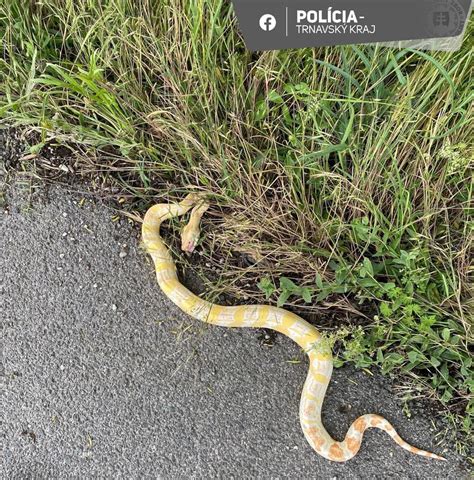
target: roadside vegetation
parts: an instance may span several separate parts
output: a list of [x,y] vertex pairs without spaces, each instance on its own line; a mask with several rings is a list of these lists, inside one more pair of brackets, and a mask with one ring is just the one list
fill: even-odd
[[5,124],[21,125],[33,137],[27,159],[40,164],[43,149],[57,144],[76,153],[69,169],[77,176],[120,188],[121,206],[141,216],[153,200],[179,197],[193,185],[211,193],[217,206],[205,222],[202,269],[213,276],[211,295],[229,294],[239,302],[269,302],[297,310],[315,323],[328,327],[338,353],[338,363],[349,361],[362,368],[376,367],[411,381],[408,395],[436,398],[459,429],[469,434],[474,413],[472,362],[472,241],[473,94],[472,23],[462,48],[455,53],[427,52],[369,46],[357,46],[251,53],[244,46],[230,2],[217,0],[186,1],[182,0],[46,0],[41,1],[5,0],[0,6],[0,117]]

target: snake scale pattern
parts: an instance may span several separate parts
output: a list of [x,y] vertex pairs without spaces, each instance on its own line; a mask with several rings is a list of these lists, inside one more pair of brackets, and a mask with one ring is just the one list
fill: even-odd
[[369,414],[359,417],[350,427],[344,440],[340,442],[331,438],[322,423],[321,416],[322,405],[331,376],[333,365],[331,353],[316,328],[295,314],[280,308],[264,305],[221,306],[207,302],[194,294],[181,284],[178,279],[174,262],[168,249],[160,236],[160,226],[163,221],[186,214],[192,208],[190,219],[182,234],[182,250],[189,252],[193,251],[199,238],[199,224],[202,216],[209,206],[201,194],[192,193],[179,203],[153,205],[146,213],[142,227],[142,235],[145,248],[153,260],[159,285],[164,294],[183,311],[196,319],[212,324],[227,327],[244,327],[273,329],[289,337],[305,351],[309,358],[309,370],[302,392],[300,404],[300,420],[302,429],[309,444],[318,454],[331,461],[344,462],[354,457],[360,449],[363,435],[368,428],[375,427],[388,433],[398,445],[408,451],[422,456],[442,460],[446,460],[439,456],[412,446],[403,440],[388,421],[379,415]]

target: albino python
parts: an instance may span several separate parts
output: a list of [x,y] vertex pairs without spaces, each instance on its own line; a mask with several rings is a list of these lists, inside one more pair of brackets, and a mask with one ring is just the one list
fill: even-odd
[[331,352],[315,327],[296,315],[283,309],[265,305],[221,306],[203,300],[184,287],[178,279],[174,262],[160,235],[160,226],[163,221],[183,215],[193,207],[189,222],[182,232],[182,249],[187,252],[193,252],[199,238],[199,225],[202,216],[209,206],[201,194],[189,194],[182,202],[175,204],[157,204],[150,208],[146,213],[142,227],[143,242],[155,265],[158,283],[164,294],[186,313],[195,318],[207,323],[229,327],[269,328],[282,333],[297,343],[309,356],[309,372],[303,388],[300,404],[300,420],[302,429],[308,442],[317,453],[327,459],[338,462],[344,462],[354,457],[360,448],[364,431],[369,428],[376,427],[388,433],[398,445],[410,452],[423,456],[441,460],[445,459],[432,453],[413,447],[403,440],[388,421],[379,415],[367,414],[359,417],[350,427],[343,442],[338,442],[331,438],[322,423],[321,416],[322,405],[332,372],[333,365]]

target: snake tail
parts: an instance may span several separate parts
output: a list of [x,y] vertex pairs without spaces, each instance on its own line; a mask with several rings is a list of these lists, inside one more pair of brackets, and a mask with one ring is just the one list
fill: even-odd
[[280,308],[265,305],[221,306],[206,301],[197,296],[180,283],[174,262],[169,251],[160,235],[160,226],[163,221],[185,214],[194,207],[189,224],[193,229],[198,229],[200,219],[207,206],[199,194],[189,194],[181,203],[153,205],[146,213],[142,227],[143,242],[155,265],[157,281],[164,294],[183,311],[196,319],[215,325],[229,327],[269,328],[286,335],[298,344],[309,356],[309,370],[302,392],[300,404],[300,421],[303,432],[309,444],[321,456],[331,461],[344,462],[354,457],[360,449],[364,432],[370,428],[378,428],[388,433],[396,443],[409,452],[434,459],[446,460],[439,456],[412,446],[403,440],[388,421],[379,415],[369,414],[359,417],[350,427],[344,440],[340,442],[333,439],[323,425],[321,417],[322,405],[331,376],[333,365],[331,351],[316,328],[295,314]]

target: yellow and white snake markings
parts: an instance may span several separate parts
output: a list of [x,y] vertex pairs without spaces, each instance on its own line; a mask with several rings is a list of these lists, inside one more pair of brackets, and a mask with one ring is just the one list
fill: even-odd
[[333,366],[331,353],[321,340],[321,336],[315,327],[293,313],[267,305],[235,306],[229,307],[212,304],[196,296],[179,282],[174,262],[160,235],[160,226],[162,222],[174,217],[183,215],[192,208],[190,221],[183,231],[182,240],[182,249],[191,252],[195,247],[199,238],[199,227],[200,219],[209,206],[200,194],[190,194],[179,204],[157,204],[150,208],[145,216],[142,228],[143,241],[146,249],[154,261],[158,283],[165,295],[188,315],[207,323],[229,327],[269,328],[282,333],[297,343],[307,354],[310,362],[308,375],[303,388],[300,404],[300,420],[302,429],[308,442],[315,451],[326,459],[338,462],[344,462],[354,457],[360,449],[363,434],[367,428],[377,428],[385,431],[403,448],[413,453],[440,460],[444,459],[432,453],[415,448],[402,440],[393,427],[385,418],[372,414],[361,416],[352,424],[342,442],[333,440],[322,424],[321,417],[322,405],[331,376]]

